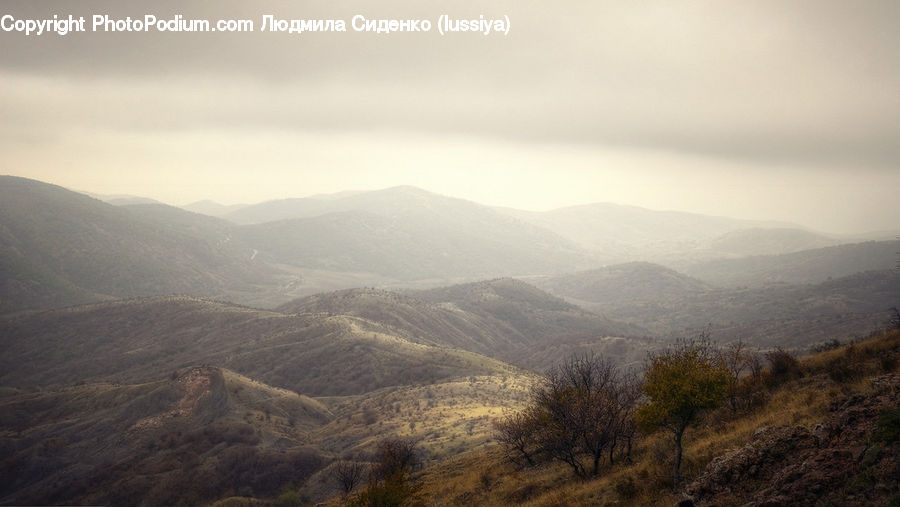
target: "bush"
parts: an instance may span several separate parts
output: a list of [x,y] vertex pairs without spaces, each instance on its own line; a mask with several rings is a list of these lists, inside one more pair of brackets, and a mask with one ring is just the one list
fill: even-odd
[[791,352],[780,347],[766,353],[765,356],[770,365],[770,372],[773,377],[779,378],[793,376],[799,374],[800,370],[800,365],[795,355]]

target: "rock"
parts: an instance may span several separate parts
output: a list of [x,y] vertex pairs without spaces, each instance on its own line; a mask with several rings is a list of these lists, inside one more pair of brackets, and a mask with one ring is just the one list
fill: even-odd
[[[884,504],[900,494],[900,441],[883,447],[869,446],[870,438],[884,410],[900,406],[900,375],[886,375],[872,381],[879,388],[868,396],[856,395],[834,402],[828,418],[810,430],[802,426],[758,427],[749,442],[741,448],[731,450],[711,461],[701,475],[685,489],[694,501],[704,504],[762,506],[834,504]],[[877,485],[864,488],[865,483]]]

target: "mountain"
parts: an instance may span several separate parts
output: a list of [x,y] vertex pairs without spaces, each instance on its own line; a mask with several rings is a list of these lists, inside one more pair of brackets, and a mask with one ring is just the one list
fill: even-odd
[[516,368],[474,353],[407,341],[382,324],[347,315],[288,315],[185,297],[153,297],[81,306],[0,320],[0,344],[5,352],[0,359],[0,385],[16,387],[68,385],[77,382],[142,382],[157,378],[161,373],[196,364],[215,364],[276,386],[315,396],[358,394],[389,386],[423,383],[463,376],[514,372]]
[[832,246],[845,242],[824,235],[801,229],[793,228],[751,228],[732,231],[712,239],[706,246],[709,250],[731,256],[778,255]]
[[400,336],[412,342],[452,347],[488,355],[498,347],[493,342],[499,338],[480,326],[484,324],[476,316],[436,305],[398,293],[379,289],[361,288],[318,294],[292,301],[278,308],[279,312],[291,314],[309,314],[346,315],[362,318],[388,326]]
[[497,221],[497,214],[489,208],[470,201],[443,196],[410,186],[399,186],[376,191],[360,192],[343,192],[335,194],[277,200],[251,205],[228,214],[225,218],[237,224],[254,224],[298,218],[308,218],[337,212],[362,211],[390,218],[407,216],[411,214],[424,213],[433,217],[440,217],[460,223],[468,223],[480,218]]
[[688,275],[718,286],[759,286],[771,284],[799,284],[818,283],[864,271],[893,269],[897,264],[900,241],[867,242],[834,246],[779,255],[754,256],[736,259],[720,259],[701,262],[689,262],[673,263],[672,267]]
[[638,260],[656,260],[697,255],[712,240],[726,233],[754,227],[785,227],[780,223],[743,220],[681,212],[648,210],[644,208],[606,203],[596,203],[562,208],[544,212],[534,212],[500,208],[501,212],[554,232],[586,248],[596,251],[610,262],[624,262]]
[[76,190],[76,192],[84,194],[104,202],[118,206],[140,204],[164,204],[152,198],[124,194],[112,194],[114,195],[99,194],[88,192],[80,192]]
[[[221,296],[236,290],[252,291],[260,284],[272,283],[273,271],[249,260],[253,253],[248,249],[235,248],[227,244],[227,234],[222,229],[202,237],[187,231],[188,227],[171,227],[126,207],[114,206],[60,187],[22,178],[3,176],[0,180],[0,281],[4,289],[0,301],[0,313],[81,303],[111,298],[171,293],[213,296]],[[180,211],[163,205],[140,205],[136,209]]]
[[501,214],[489,208],[467,201],[440,196],[409,187],[399,187],[376,192],[369,192],[331,199],[299,199],[271,202],[245,208],[225,217],[236,222],[256,224],[239,228],[238,233],[243,241],[266,253],[273,262],[299,267],[341,272],[373,273],[403,281],[434,279],[447,281],[487,277],[562,272],[573,268],[590,266],[595,261],[591,255],[558,235]]
[[201,200],[180,207],[187,211],[198,213],[214,217],[222,217],[226,215],[237,211],[247,206],[246,204],[225,205],[209,200]]
[[0,395],[0,430],[5,435],[0,446],[0,504],[94,504],[133,505],[138,498],[143,505],[200,504],[238,493],[236,483],[247,493],[275,497],[288,485],[306,479],[327,464],[327,454],[312,446],[312,434],[335,417],[324,405],[305,396],[264,385],[230,371],[213,367],[193,367],[180,370],[167,379],[138,384],[87,383],[53,391],[8,391]]
[[322,312],[331,315],[350,315],[388,326],[399,336],[412,341],[471,351],[539,371],[562,359],[577,346],[603,347],[605,343],[620,343],[614,358],[627,362],[634,359],[634,352],[639,348],[642,354],[649,341],[642,338],[622,338],[647,335],[642,328],[594,315],[521,281],[510,279],[498,279],[421,291],[407,291],[403,294],[375,289],[356,289],[316,295],[294,301],[279,308],[281,312],[304,314]]
[[900,494],[897,471],[900,466],[900,377],[899,372],[900,328],[865,340],[795,360],[792,372],[777,374],[771,364],[765,364],[758,375],[748,374],[739,383],[752,393],[753,401],[735,411],[727,405],[705,412],[684,438],[684,488],[673,488],[672,469],[676,449],[667,430],[639,437],[628,455],[602,463],[599,475],[588,480],[575,476],[569,464],[538,454],[532,467],[509,459],[519,454],[512,446],[488,448],[452,457],[434,464],[417,474],[410,504],[449,505],[619,505],[632,507],[686,505],[893,505]]
[[427,290],[407,291],[411,296],[445,308],[474,315],[480,322],[479,328],[490,330],[491,334],[501,338],[494,342],[492,354],[505,360],[541,371],[575,353],[582,353],[591,350],[605,354],[615,361],[625,364],[640,362],[648,349],[660,345],[647,337],[647,331],[642,327],[613,320],[602,315],[591,313],[520,280],[506,278],[457,285]]
[[661,266],[647,263],[629,263],[586,272],[534,280],[536,284],[552,293],[570,300],[589,310],[607,315],[611,318],[645,327],[655,334],[663,336],[694,334],[707,327],[718,341],[729,341],[739,339],[756,346],[781,346],[804,347],[835,335],[863,335],[874,329],[882,328],[889,319],[887,310],[893,306],[900,306],[900,272],[893,270],[869,271],[810,285],[780,285],[757,288],[718,288]]
[[52,390],[0,389],[0,504],[85,504],[132,505],[137,497],[143,505],[205,504],[237,495],[274,499],[289,489],[303,487],[305,497],[320,502],[338,494],[334,467],[341,461],[355,461],[367,469],[377,442],[391,435],[416,439],[421,459],[427,462],[482,448],[492,443],[492,420],[507,411],[523,408],[533,377],[511,374],[472,377],[431,384],[380,389],[368,394],[315,399],[268,385],[229,370],[212,366],[194,366],[177,370],[164,379],[135,384],[81,383]]
[[712,290],[711,285],[660,265],[647,262],[635,262],[608,266],[598,269],[535,279],[534,284],[554,294],[564,295],[565,297],[593,303],[612,301],[617,301],[624,305],[655,298],[660,300],[685,298]]

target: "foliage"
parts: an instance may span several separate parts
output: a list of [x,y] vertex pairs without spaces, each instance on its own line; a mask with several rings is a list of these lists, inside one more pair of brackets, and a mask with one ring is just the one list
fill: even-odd
[[687,428],[694,423],[703,411],[719,406],[728,394],[731,374],[716,356],[707,338],[702,334],[698,339],[680,342],[673,347],[650,356],[642,390],[650,402],[639,407],[636,416],[637,426],[648,433],[663,428],[672,434],[676,448],[674,468],[674,485],[677,489],[680,482],[680,468],[682,457],[682,438]]
[[409,501],[416,492],[416,488],[409,479],[409,475],[418,465],[420,461],[419,452],[413,440],[399,437],[391,437],[378,442],[375,458],[375,464],[365,489],[347,503],[351,506],[359,506],[386,507],[403,505]]
[[770,372],[773,377],[790,377],[800,372],[799,363],[795,355],[791,352],[778,346],[773,350],[766,353],[765,356],[770,365]]

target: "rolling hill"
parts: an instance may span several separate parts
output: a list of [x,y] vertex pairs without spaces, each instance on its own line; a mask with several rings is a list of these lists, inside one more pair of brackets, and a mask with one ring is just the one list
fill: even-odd
[[648,263],[632,263],[562,276],[534,280],[536,284],[561,297],[565,297],[587,309],[608,315],[612,318],[642,326],[661,336],[693,334],[708,326],[716,340],[726,341],[741,339],[753,345],[766,347],[783,346],[802,347],[837,336],[862,335],[884,326],[889,319],[888,308],[900,305],[900,272],[889,270],[863,272],[817,284],[779,285],[756,288],[718,288],[661,266]]
[[900,241],[879,241],[847,244],[777,255],[762,255],[733,259],[720,259],[701,262],[684,262],[670,264],[676,269],[688,275],[712,284],[726,287],[743,286],[759,286],[771,284],[802,284],[817,283],[866,271],[891,269],[895,267],[900,249]]
[[612,263],[635,261],[644,261],[712,255],[706,250],[709,243],[719,236],[738,230],[759,227],[784,227],[786,224],[744,220],[680,212],[651,210],[634,206],[627,206],[608,203],[595,203],[585,205],[566,207],[544,212],[535,212],[501,208],[502,212],[532,224],[548,229],[584,247],[597,252]]
[[209,200],[200,200],[180,207],[187,211],[198,213],[214,217],[220,217],[239,210],[248,205],[244,204],[225,205]]
[[656,341],[648,338],[646,330],[639,326],[613,320],[601,314],[591,313],[520,280],[504,278],[426,290],[407,292],[412,296],[440,306],[469,313],[480,318],[482,329],[489,329],[495,336],[505,336],[508,344],[492,353],[508,361],[542,371],[572,354],[591,350],[608,355],[616,361],[627,364],[641,361],[647,350],[659,345]]
[[329,199],[297,199],[270,202],[244,208],[225,217],[239,223],[253,224],[239,228],[238,233],[243,240],[269,255],[275,263],[345,272],[368,272],[406,281],[426,279],[453,280],[540,273],[556,273],[590,265],[595,261],[589,253],[554,233],[501,214],[492,209],[467,201],[441,196],[410,187],[399,187]]
[[797,228],[751,228],[732,231],[710,240],[706,246],[708,250],[728,256],[741,257],[759,255],[778,255],[833,246],[845,242],[820,234]]
[[170,370],[197,364],[215,364],[276,386],[315,396],[357,394],[388,386],[413,384],[463,376],[513,372],[516,368],[471,352],[410,342],[395,335],[392,328],[360,318],[343,315],[288,315],[184,297],[154,297],[66,308],[0,321],[0,344],[5,352],[0,359],[0,385],[16,387],[66,385],[78,382],[146,382]]
[[399,336],[414,341],[467,350],[540,371],[560,360],[578,347],[603,347],[603,343],[612,342],[619,344],[615,356],[618,360],[631,361],[638,352],[642,355],[651,341],[645,338],[646,332],[638,326],[621,323],[587,312],[524,282],[512,279],[497,279],[422,291],[406,291],[402,294],[376,289],[356,289],[316,295],[294,301],[280,307],[279,311],[290,313],[324,312],[330,315],[351,315],[388,326]]
[[166,379],[137,384],[88,383],[51,391],[4,392],[0,397],[0,426],[4,434],[0,464],[0,504],[69,504],[73,503],[133,505],[136,499],[147,505],[202,503],[240,493],[276,497],[285,486],[306,479],[325,465],[327,454],[311,446],[312,434],[334,417],[320,402],[285,390],[269,387],[227,370],[211,367],[184,368]]
[[[147,220],[127,207],[114,206],[56,186],[21,178],[5,176],[0,178],[0,281],[4,289],[0,301],[0,314],[102,300],[111,298],[173,293],[210,296],[222,296],[233,290],[252,290],[260,285],[273,283],[273,270],[249,261],[252,252],[225,244],[225,236],[198,235],[188,230],[163,224],[158,220]],[[162,205],[141,205],[134,209],[166,210]],[[208,218],[196,214],[197,220]]]

